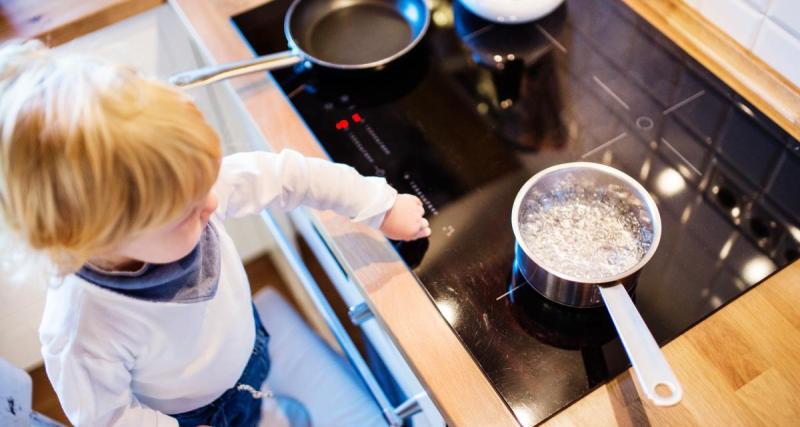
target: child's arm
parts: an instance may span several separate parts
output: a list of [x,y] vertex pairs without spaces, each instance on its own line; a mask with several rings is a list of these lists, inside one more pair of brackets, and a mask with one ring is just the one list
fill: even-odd
[[80,426],[118,426],[122,427],[153,426],[178,427],[177,419],[142,405],[132,394],[130,372],[123,361],[110,360],[106,357],[97,357],[86,354],[81,350],[66,348],[53,348],[43,347],[48,376],[53,385],[63,409],[72,424]]
[[283,210],[290,210],[302,204],[321,210],[329,209],[352,219],[380,229],[391,239],[409,240],[430,235],[428,224],[422,216],[425,212],[416,196],[400,195],[382,178],[362,176],[352,167],[319,159],[305,157],[291,150],[285,150],[277,154],[265,152],[238,153],[224,158],[214,192],[219,200],[218,215],[223,218],[255,214],[267,207],[277,207]]

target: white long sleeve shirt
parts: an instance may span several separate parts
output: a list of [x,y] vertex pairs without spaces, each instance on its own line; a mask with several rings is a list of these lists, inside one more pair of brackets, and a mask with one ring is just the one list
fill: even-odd
[[164,414],[185,412],[209,404],[237,382],[249,358],[255,337],[249,285],[243,267],[233,243],[220,222],[226,218],[254,214],[273,206],[287,211],[302,204],[319,209],[329,209],[375,227],[379,226],[385,213],[393,204],[397,193],[381,178],[364,178],[350,167],[310,158],[287,150],[277,154],[260,152],[234,154],[223,159],[219,177],[212,191],[219,198],[219,207],[211,219],[219,234],[220,274],[217,291],[213,298],[197,303],[157,302],[135,299],[94,285],[74,275],[67,276],[62,284],[49,290],[40,331],[43,356],[47,372],[68,418],[76,425],[107,426],[177,426],[176,419]]

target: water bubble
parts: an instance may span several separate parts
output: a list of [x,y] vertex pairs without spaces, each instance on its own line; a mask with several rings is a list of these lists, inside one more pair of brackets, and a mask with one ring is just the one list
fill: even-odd
[[530,193],[520,216],[522,241],[547,270],[583,280],[599,280],[622,273],[637,264],[649,250],[653,235],[647,224],[640,223],[642,205],[630,202],[634,197],[624,188],[617,185],[598,186],[594,185],[580,185],[567,179],[564,184],[544,194]]

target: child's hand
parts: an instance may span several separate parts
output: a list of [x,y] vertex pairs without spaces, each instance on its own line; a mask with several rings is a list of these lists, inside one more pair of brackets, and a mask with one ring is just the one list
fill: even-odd
[[385,236],[393,240],[398,240],[407,241],[429,236],[431,232],[428,221],[423,217],[424,209],[421,200],[415,196],[408,194],[401,194],[397,196],[395,203],[386,214],[380,229]]

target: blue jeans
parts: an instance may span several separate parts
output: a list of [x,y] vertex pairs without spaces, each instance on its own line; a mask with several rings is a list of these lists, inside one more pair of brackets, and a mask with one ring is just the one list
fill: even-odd
[[[269,337],[254,306],[255,329],[256,334],[254,346],[251,356],[240,378],[234,387],[225,391],[219,398],[207,405],[187,412],[170,415],[177,419],[180,426],[188,426],[209,425],[215,427],[241,426],[245,427],[256,426],[261,416],[261,409],[262,399],[256,397],[250,392],[260,390],[267,377],[270,366],[270,361],[267,349]],[[239,389],[240,385],[250,386],[245,389]]]

